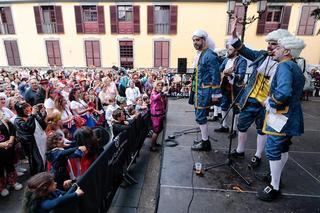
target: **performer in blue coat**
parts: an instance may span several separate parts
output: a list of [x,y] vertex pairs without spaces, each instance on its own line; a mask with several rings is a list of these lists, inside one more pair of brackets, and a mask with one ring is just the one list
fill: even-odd
[[[247,131],[253,122],[255,122],[257,131],[257,147],[255,155],[251,159],[248,165],[252,170],[260,165],[262,153],[265,147],[266,137],[262,130],[265,111],[263,104],[267,97],[269,92],[270,85],[278,63],[269,56],[267,56],[266,51],[258,51],[252,50],[244,46],[238,38],[237,38],[235,25],[234,24],[232,34],[233,38],[232,42],[232,46],[237,49],[242,56],[252,61],[254,61],[260,57],[266,55],[253,67],[253,71],[240,98],[239,104],[240,112],[237,126],[238,130],[238,141],[237,148],[232,153],[232,157],[244,158],[245,150],[245,145],[247,138]],[[277,42],[280,38],[291,35],[287,30],[279,29],[269,33],[266,37],[268,53],[271,53],[278,44]]]
[[304,130],[303,123],[303,117],[302,108],[300,102],[300,98],[303,92],[304,82],[305,80],[302,72],[299,66],[295,63],[293,59],[298,57],[305,45],[301,39],[300,39],[293,36],[281,38],[278,42],[278,47],[274,49],[272,58],[279,63],[271,84],[269,96],[265,102],[266,112],[263,128],[263,132],[267,134],[266,150],[266,154],[270,164],[271,180],[271,184],[260,190],[257,195],[259,199],[266,201],[271,201],[275,199],[280,195],[279,184],[282,171],[287,161],[289,148],[293,136],[298,136],[302,134]]
[[221,97],[220,84],[220,77],[218,57],[216,53],[213,52],[214,45],[212,41],[208,36],[206,32],[202,30],[197,30],[193,35],[193,44],[195,48],[198,52],[195,64],[196,65],[195,70],[193,81],[194,103],[196,120],[200,127],[201,133],[201,141],[196,141],[192,147],[192,150],[199,151],[207,151],[211,150],[211,146],[208,135],[207,114],[207,110],[213,103],[217,103]]
[[[239,55],[238,51],[229,44],[227,47],[227,57],[220,66],[219,70],[222,74],[221,85],[221,90],[222,94],[221,103],[222,117],[224,118],[228,109],[237,96],[242,87],[244,82],[243,82],[245,75],[247,67],[247,61],[243,57]],[[229,132],[229,128],[227,123],[227,119],[224,119],[222,124],[220,128],[213,130],[216,132]],[[236,137],[236,132],[233,128],[231,137]],[[234,108],[236,114],[240,112]],[[237,114],[235,118],[235,122],[236,123],[238,115]],[[236,124],[234,126],[235,129]],[[238,102],[238,100],[235,101]]]

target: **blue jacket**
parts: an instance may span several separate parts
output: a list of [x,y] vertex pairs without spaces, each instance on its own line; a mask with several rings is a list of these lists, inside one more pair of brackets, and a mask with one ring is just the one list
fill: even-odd
[[[242,90],[242,94],[239,95],[240,100],[239,101],[239,106],[241,110],[245,105],[252,90],[255,84],[257,76],[257,68],[262,64],[265,59],[262,59],[257,65],[253,66],[253,70],[247,82],[246,87]],[[238,40],[232,45],[235,49],[239,49],[238,50],[241,55],[242,56],[252,61],[256,60],[258,58],[266,52],[262,51],[258,51],[252,50],[246,47],[242,44],[240,40]]]
[[[235,95],[236,93],[234,92],[238,92],[239,87],[241,87],[243,83],[244,78],[246,73],[247,67],[247,63],[246,59],[245,59],[241,56],[239,56],[236,60],[235,68],[234,70],[234,74],[233,91]],[[229,59],[227,57],[220,66],[219,70],[220,70],[221,74],[225,69],[225,67]]]
[[195,87],[196,91],[195,92],[195,107],[200,109],[209,107],[212,99],[212,94],[218,95],[221,94],[220,85],[220,78],[219,63],[217,54],[212,51],[212,50],[208,48],[203,50],[199,59],[197,69],[195,75],[196,84]]
[[264,122],[263,132],[273,135],[278,135],[297,136],[302,134],[304,130],[303,117],[302,109],[300,102],[300,98],[303,92],[304,82],[304,77],[302,72],[300,68],[294,61],[290,60],[291,61],[280,62],[278,66],[275,74],[272,81],[270,89],[269,99],[269,103],[271,107],[276,109],[278,114],[279,112],[288,118],[288,119],[285,125],[282,129],[280,133],[277,132],[270,127]]

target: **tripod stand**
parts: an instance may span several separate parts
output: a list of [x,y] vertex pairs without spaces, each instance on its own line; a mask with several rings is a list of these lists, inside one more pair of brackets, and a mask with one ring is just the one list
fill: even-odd
[[232,136],[234,126],[235,112],[236,102],[240,96],[240,95],[242,92],[244,87],[243,87],[238,94],[232,103],[227,111],[225,116],[222,119],[221,123],[226,119],[231,109],[232,109],[232,120],[229,138],[229,145],[227,158],[226,162],[217,164],[210,165],[204,168],[204,171],[208,171],[214,168],[220,167],[225,165],[230,167],[247,185],[251,185],[251,183],[235,168],[233,160],[231,158],[231,150],[233,137]]

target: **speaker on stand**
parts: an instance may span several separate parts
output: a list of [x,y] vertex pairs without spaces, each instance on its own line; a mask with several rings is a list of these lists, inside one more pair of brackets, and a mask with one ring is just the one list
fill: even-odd
[[185,74],[187,71],[187,58],[178,58],[178,74]]

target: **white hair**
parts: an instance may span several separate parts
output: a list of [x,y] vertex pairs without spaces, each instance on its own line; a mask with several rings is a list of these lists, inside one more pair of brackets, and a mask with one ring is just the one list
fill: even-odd
[[[195,35],[197,37],[204,38],[209,49],[212,49],[210,50],[215,51],[215,44],[212,39],[211,39],[206,31],[199,29],[195,31],[194,31],[192,35],[192,39]],[[201,54],[201,51],[197,51],[193,64],[194,69],[197,65]]]
[[284,37],[278,40],[278,44],[286,49],[290,50],[292,56],[295,58],[299,57],[300,54],[302,50],[306,46],[303,40],[298,38],[294,36],[287,36],[289,37]]
[[284,37],[293,36],[288,30],[282,29],[278,29],[273,31],[269,33],[268,33],[265,40],[268,42],[269,41],[277,41],[282,38]]

